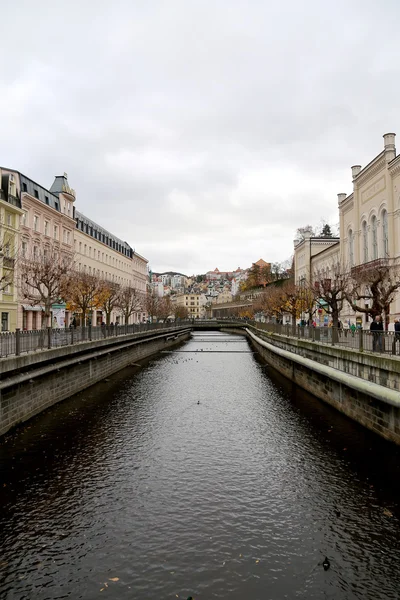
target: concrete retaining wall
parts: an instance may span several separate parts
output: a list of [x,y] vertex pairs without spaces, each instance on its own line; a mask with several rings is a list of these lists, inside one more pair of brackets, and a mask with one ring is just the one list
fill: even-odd
[[179,344],[190,337],[190,329],[167,330],[157,335],[154,331],[98,341],[48,350],[38,353],[1,360],[0,399],[0,436],[18,424],[25,421],[56,403],[96,383],[133,363]]
[[264,360],[278,371],[301,387],[329,404],[369,429],[387,439],[400,445],[400,394],[398,390],[398,376],[400,363],[398,358],[376,356],[368,353],[359,353],[351,350],[328,347],[312,342],[263,333],[253,328],[248,328],[247,333],[250,340]]

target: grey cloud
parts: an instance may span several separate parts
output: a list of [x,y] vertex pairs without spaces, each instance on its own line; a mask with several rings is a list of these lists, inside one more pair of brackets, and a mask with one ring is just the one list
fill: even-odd
[[338,1],[326,6],[318,0],[302,3],[292,0],[283,4],[254,0],[192,1],[117,1],[111,5],[103,1],[21,1],[2,10],[6,22],[18,22],[18,44],[11,26],[3,28],[0,46],[4,60],[0,74],[1,164],[13,166],[44,185],[50,185],[54,175],[67,170],[71,185],[77,189],[79,209],[127,240],[150,259],[153,268],[190,271],[247,266],[261,256],[267,260],[283,260],[291,254],[294,230],[305,223],[319,224],[322,218],[337,222],[336,192],[351,191],[350,165],[356,163],[365,164],[382,149],[382,133],[397,128],[398,69],[396,65],[399,3],[388,0],[381,9],[373,0]]

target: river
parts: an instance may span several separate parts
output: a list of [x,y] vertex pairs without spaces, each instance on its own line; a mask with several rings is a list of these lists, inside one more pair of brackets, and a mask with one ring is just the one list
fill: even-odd
[[[400,590],[400,451],[277,375],[264,365],[244,337],[214,332],[201,332],[175,350],[126,370],[43,413],[0,440],[0,598],[8,600],[80,599],[187,599],[273,600],[290,599],[399,599]],[[321,563],[327,556],[331,567],[325,571]]]

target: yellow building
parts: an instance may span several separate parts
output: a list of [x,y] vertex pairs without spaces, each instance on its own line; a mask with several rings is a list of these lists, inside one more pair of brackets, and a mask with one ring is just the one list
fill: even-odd
[[204,299],[204,295],[198,294],[192,293],[194,294],[179,294],[171,296],[172,303],[177,306],[183,306],[188,310],[188,314],[189,318],[193,319],[200,318],[204,318],[206,313],[205,310]]
[[20,195],[17,189],[16,180],[14,174],[9,173],[5,170],[0,168],[0,305],[1,331],[14,331],[17,326],[18,312],[18,291],[16,283],[16,270],[19,247],[19,240],[20,220],[23,213],[21,206]]

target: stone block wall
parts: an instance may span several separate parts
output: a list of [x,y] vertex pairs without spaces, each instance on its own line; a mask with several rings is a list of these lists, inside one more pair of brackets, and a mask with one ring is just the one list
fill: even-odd
[[[352,351],[348,357],[338,348],[329,348],[327,353],[324,345],[314,343],[314,348],[307,347],[303,348],[297,339],[276,339],[280,336],[263,335],[260,339],[267,341],[269,348],[265,347],[249,336],[250,341],[264,360],[280,373],[304,389],[379,435],[400,445],[400,393],[395,392],[398,388],[398,359],[375,356],[368,357]],[[296,355],[304,357],[316,363],[322,364],[330,368],[382,386],[382,395],[384,399],[386,387],[390,396],[389,401],[374,397],[376,390],[371,388],[371,395],[357,388],[356,382],[350,376],[345,384],[318,372],[310,365],[306,367],[296,360]],[[292,360],[273,351],[273,346],[293,354]],[[252,333],[258,336],[259,332],[253,329]],[[398,395],[398,404],[395,402]],[[337,375],[333,370],[332,375]]]
[[[12,358],[14,369],[7,371],[7,378],[2,377],[0,397],[0,436],[18,424],[25,421],[49,407],[87,388],[133,363],[179,344],[190,337],[190,331],[176,335],[161,334],[157,337],[154,332],[140,339],[133,335],[131,340],[120,338],[110,344],[109,340],[92,342],[84,347],[70,347],[67,354],[59,349],[51,350],[32,356],[16,357]],[[28,368],[26,362],[30,363]]]

